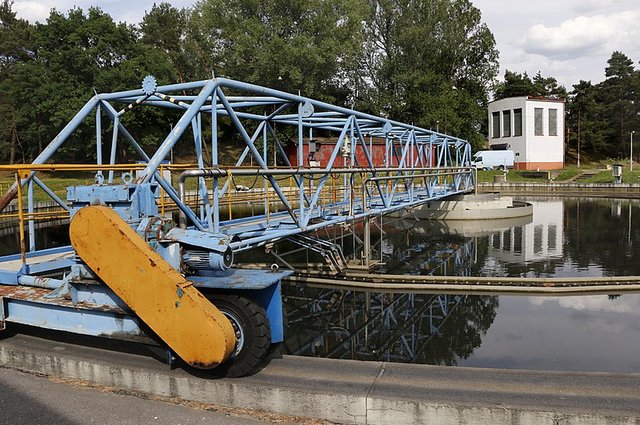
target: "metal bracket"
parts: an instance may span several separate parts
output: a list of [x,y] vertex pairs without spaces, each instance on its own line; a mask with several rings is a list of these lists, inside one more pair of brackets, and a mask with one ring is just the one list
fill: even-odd
[[4,298],[0,298],[0,331],[2,331],[6,329],[5,320]]

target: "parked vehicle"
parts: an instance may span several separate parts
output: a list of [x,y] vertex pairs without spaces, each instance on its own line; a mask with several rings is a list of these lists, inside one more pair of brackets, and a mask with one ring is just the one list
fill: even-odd
[[479,169],[485,169],[489,170],[496,169],[505,170],[503,169],[513,168],[514,164],[515,155],[512,150],[485,150],[476,152],[473,156],[472,165]]

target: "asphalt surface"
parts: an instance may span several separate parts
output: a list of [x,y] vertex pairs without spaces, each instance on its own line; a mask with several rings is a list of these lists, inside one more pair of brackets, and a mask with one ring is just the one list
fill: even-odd
[[265,421],[248,417],[239,417],[227,412],[202,410],[207,407],[197,408],[173,404],[167,402],[140,398],[135,396],[115,393],[67,382],[62,382],[13,370],[0,368],[0,425],[36,425],[40,424],[55,425],[78,425],[91,424],[114,425],[139,425],[143,424],[172,425],[204,424],[213,425],[264,425],[276,421],[280,423],[294,423],[277,419]]

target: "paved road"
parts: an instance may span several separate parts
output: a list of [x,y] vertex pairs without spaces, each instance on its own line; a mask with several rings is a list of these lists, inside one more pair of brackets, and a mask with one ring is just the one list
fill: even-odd
[[[0,425],[36,425],[40,424],[55,425],[79,425],[90,424],[113,425],[143,425],[147,424],[170,425],[204,424],[217,425],[263,425],[271,423],[253,418],[233,416],[224,412],[203,410],[154,400],[148,400],[129,395],[117,394],[101,391],[97,389],[56,382],[48,379],[7,369],[0,368]],[[282,422],[275,417],[279,424],[296,422]]]

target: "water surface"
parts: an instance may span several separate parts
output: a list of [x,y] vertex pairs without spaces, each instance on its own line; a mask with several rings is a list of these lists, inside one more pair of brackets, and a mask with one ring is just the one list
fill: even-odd
[[[469,296],[456,297],[403,294],[384,294],[289,287],[284,290],[291,325],[285,346],[286,352],[305,355],[436,364],[525,369],[640,372],[640,294],[627,294],[619,296],[595,295],[571,297]],[[475,222],[417,222],[410,220],[383,223],[382,227],[387,233],[377,247],[376,255],[387,264],[383,272],[398,274],[535,277],[640,275],[640,202],[632,200],[529,198],[534,205],[534,216],[525,219]]]

